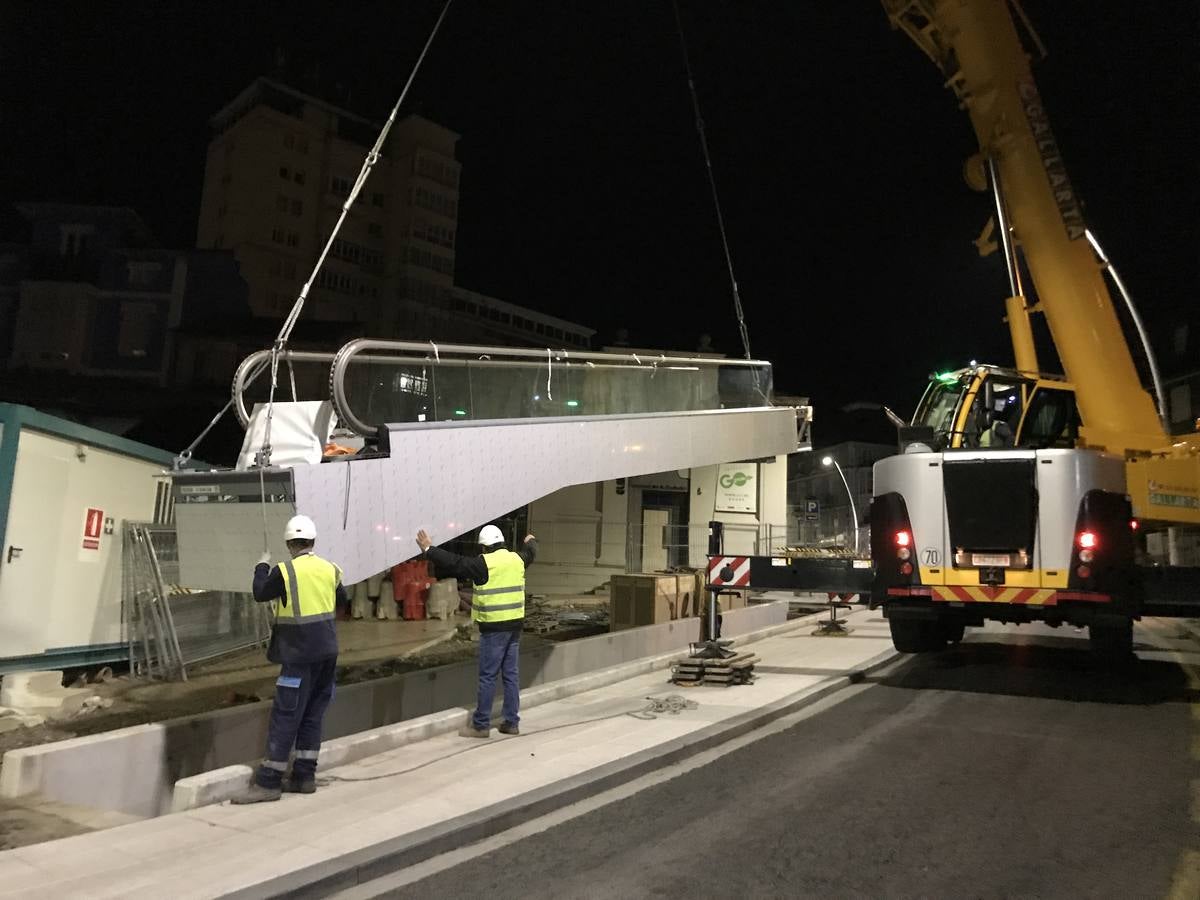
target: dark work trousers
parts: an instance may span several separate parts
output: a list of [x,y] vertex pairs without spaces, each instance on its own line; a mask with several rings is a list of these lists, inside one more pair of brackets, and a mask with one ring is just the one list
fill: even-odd
[[479,730],[489,730],[496,681],[499,676],[503,683],[503,720],[515,727],[519,722],[519,644],[521,630],[508,631],[486,631],[480,633],[479,652],[477,707],[472,717],[472,726]]
[[319,662],[307,664],[283,664],[276,685],[274,701],[270,716],[266,756],[255,774],[258,785],[269,788],[279,788],[294,744],[295,752],[291,779],[295,782],[314,779],[321,740],[324,714],[334,695],[336,656]]

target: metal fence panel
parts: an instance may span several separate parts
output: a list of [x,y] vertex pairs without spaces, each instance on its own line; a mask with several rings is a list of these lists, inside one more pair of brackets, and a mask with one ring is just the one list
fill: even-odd
[[127,522],[125,530],[126,551],[124,576],[126,616],[131,652],[131,668],[135,674],[185,680],[188,665],[267,643],[270,635],[271,620],[268,605],[257,603],[249,592],[193,591],[179,585],[178,543],[174,525]]

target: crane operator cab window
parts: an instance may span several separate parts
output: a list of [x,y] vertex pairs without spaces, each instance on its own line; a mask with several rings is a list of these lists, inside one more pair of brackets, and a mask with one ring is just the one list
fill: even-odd
[[985,379],[976,392],[963,427],[963,446],[971,448],[994,449],[1012,448],[1016,446],[1016,437],[1024,408],[1024,398],[1029,387],[1027,382],[991,376]]
[[932,378],[913,418],[912,425],[917,426],[927,426],[933,430],[934,436],[932,449],[940,451],[951,447],[956,416],[968,379],[962,380],[948,373]]
[[1020,446],[1027,449],[1072,448],[1076,445],[1080,424],[1074,391],[1063,389],[1039,388],[1033,395],[1020,432]]

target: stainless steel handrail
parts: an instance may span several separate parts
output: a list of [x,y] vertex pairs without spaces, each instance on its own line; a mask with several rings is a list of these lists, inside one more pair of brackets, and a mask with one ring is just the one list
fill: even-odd
[[[342,424],[360,434],[373,434],[374,428],[354,415],[346,393],[345,376],[350,364],[358,362],[397,364],[479,367],[554,366],[572,367],[578,364],[600,369],[697,371],[704,368],[771,368],[769,361],[709,357],[649,356],[633,353],[607,353],[547,348],[542,349],[384,340],[361,338],[347,343],[335,353],[294,351],[280,353],[281,362],[329,364],[329,397]],[[245,406],[244,391],[269,368],[271,350],[260,350],[246,357],[237,368],[232,383],[233,407],[243,428],[249,425],[249,413]],[[384,355],[393,353],[416,353],[412,356]],[[384,351],[364,355],[365,351]],[[442,359],[443,354],[457,358]]]
[[685,365],[691,368],[711,367],[770,368],[769,361],[702,357],[669,357],[663,354],[644,357],[637,353],[616,354],[585,351],[581,352],[548,348],[538,349],[384,340],[361,338],[349,342],[338,351],[330,372],[330,396],[340,422],[360,434],[369,434],[375,430],[357,418],[349,407],[345,391],[345,373],[353,358],[366,350],[420,352],[427,354],[420,362],[440,364],[442,354],[518,358],[537,365],[576,361],[612,363],[619,361],[630,363],[621,368],[643,368],[649,370],[665,365]]
[[[257,379],[270,365],[271,350],[260,350],[245,358],[235,371],[231,388],[234,410],[243,428],[249,426],[249,415],[245,407],[243,396],[245,389]],[[285,351],[280,354],[281,362],[332,362],[336,355],[332,353],[326,353],[291,351]]]

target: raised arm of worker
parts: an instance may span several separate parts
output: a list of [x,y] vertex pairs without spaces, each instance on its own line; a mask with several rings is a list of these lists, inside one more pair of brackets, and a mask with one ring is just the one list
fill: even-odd
[[537,541],[533,534],[527,534],[521,547],[516,552],[521,557],[524,564],[527,568],[535,560],[537,551]]
[[[435,546],[425,530],[421,529],[417,535],[416,541],[426,558],[435,564],[439,570],[450,573],[450,577],[469,578],[474,584],[485,584],[489,578],[487,564],[482,554],[471,556],[462,556]],[[517,551],[526,565],[531,564],[536,554],[536,540],[533,535],[527,535],[521,549]]]

